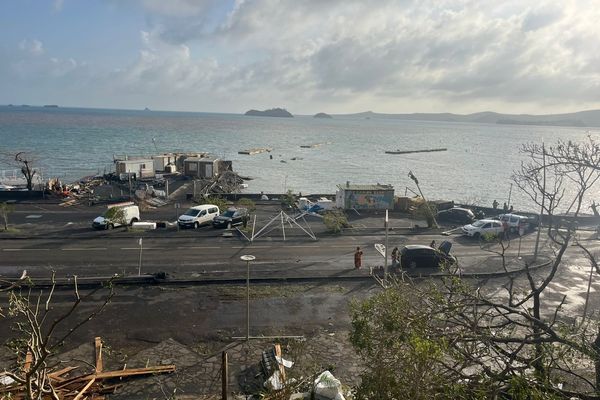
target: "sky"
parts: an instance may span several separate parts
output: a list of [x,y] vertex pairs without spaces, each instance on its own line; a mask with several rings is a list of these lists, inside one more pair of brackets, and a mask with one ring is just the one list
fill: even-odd
[[374,112],[395,113],[430,112],[473,113],[483,111],[547,114],[600,108],[600,9],[596,0],[500,0],[372,0],[3,0],[0,4],[0,104],[52,104],[87,107],[242,113],[249,109],[284,107],[294,114]]

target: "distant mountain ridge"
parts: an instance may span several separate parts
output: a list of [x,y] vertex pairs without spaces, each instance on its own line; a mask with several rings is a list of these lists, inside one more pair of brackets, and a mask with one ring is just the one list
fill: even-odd
[[432,121],[478,123],[503,124],[532,125],[576,127],[600,127],[600,110],[588,110],[571,113],[539,115],[523,114],[503,114],[489,111],[463,115],[459,114],[445,113],[424,113],[396,114],[376,113],[371,111],[352,114],[341,114],[337,116],[348,116],[368,118],[377,118]]

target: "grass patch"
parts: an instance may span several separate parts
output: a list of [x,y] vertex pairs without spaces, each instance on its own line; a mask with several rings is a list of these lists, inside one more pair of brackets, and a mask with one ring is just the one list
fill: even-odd
[[1,229],[0,228],[0,233],[5,233],[9,234],[14,233],[21,233],[21,230],[17,228],[11,227],[9,226],[7,230]]
[[[337,285],[326,286],[302,285],[286,285],[280,286],[250,284],[250,295],[251,299],[273,298],[287,298],[294,297],[300,294],[308,292],[314,289],[322,292],[339,293],[344,293],[345,289],[341,286]],[[232,286],[222,286],[218,288],[218,294],[220,298],[230,300],[242,300],[246,298],[246,285],[234,285]]]

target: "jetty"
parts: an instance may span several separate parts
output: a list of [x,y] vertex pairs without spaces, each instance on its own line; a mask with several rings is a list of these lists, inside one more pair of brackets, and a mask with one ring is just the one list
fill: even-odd
[[406,154],[417,153],[432,152],[436,152],[447,151],[447,148],[436,148],[432,149],[412,150],[407,150],[403,151],[401,150],[389,151],[385,151],[386,154]]
[[238,154],[251,155],[259,154],[265,152],[271,152],[272,150],[272,148],[253,148],[249,149],[238,151]]
[[331,144],[331,142],[324,142],[322,143],[317,143],[305,145],[300,145],[301,148],[317,148],[324,145]]

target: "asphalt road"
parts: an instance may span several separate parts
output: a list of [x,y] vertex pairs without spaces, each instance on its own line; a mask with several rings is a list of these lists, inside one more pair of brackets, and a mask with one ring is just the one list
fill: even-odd
[[[358,228],[347,235],[333,237],[319,233],[317,242],[292,231],[285,242],[278,231],[250,243],[237,236],[225,238],[220,231],[207,228],[186,231],[168,230],[143,233],[142,274],[164,271],[176,277],[218,276],[232,278],[245,277],[246,266],[239,256],[252,253],[257,258],[252,264],[252,276],[291,276],[295,274],[335,276],[352,270],[354,248],[360,245],[365,251],[364,266],[382,265],[384,259],[374,250],[374,244],[386,241],[376,217],[354,219],[353,224]],[[99,334],[118,351],[129,356],[160,341],[172,338],[192,348],[197,345],[219,346],[244,333],[246,313],[245,290],[244,285],[192,286],[119,286],[115,297],[106,311],[71,338],[68,349],[90,341]],[[18,234],[0,236],[0,276],[17,276],[26,268],[30,276],[47,278],[53,269],[60,276],[108,276],[114,274],[136,275],[140,265],[139,235],[118,230],[97,232],[90,229],[90,221],[104,211],[104,207],[73,207],[66,209],[45,205],[19,205],[9,220],[19,230]],[[264,335],[284,334],[307,335],[324,330],[330,334],[342,334],[349,329],[348,303],[352,299],[365,297],[379,290],[374,280],[338,283],[334,281],[303,284],[253,285],[253,295],[250,308],[252,333]],[[590,269],[584,253],[572,246],[555,278],[544,294],[545,305],[559,304],[567,294],[567,300],[563,307],[570,316],[580,316],[586,302]],[[484,270],[489,267],[490,252],[481,248],[479,241],[456,235],[425,234],[406,235],[407,220],[392,218],[389,245],[428,244],[432,241],[452,240],[453,251],[463,267]],[[474,280],[475,285],[482,285],[494,295],[501,296],[505,293],[506,277]],[[54,293],[53,309],[59,315],[71,306],[74,297],[68,289]],[[150,220],[175,220],[173,208],[142,213]],[[594,252],[600,251],[600,243],[591,231],[580,231],[579,238]],[[530,233],[521,239],[520,254],[533,254],[536,234]],[[600,302],[594,294],[600,292],[600,285],[593,282],[588,312],[600,309]],[[92,301],[77,311],[77,317],[83,317],[91,306],[103,300],[99,293]],[[507,255],[514,259],[519,252],[519,240],[512,239]],[[0,338],[11,338],[9,324],[0,324]],[[274,209],[261,210],[261,225],[273,214]],[[541,251],[548,251],[542,234]],[[528,283],[522,276],[519,283],[526,289]],[[321,225],[319,221],[312,221],[315,231]],[[368,275],[368,269],[359,272]],[[9,353],[3,359],[11,360]]]
[[[257,256],[252,269],[276,272],[293,269],[298,266],[314,268],[345,269],[352,267],[354,249],[358,246],[364,249],[364,265],[383,265],[383,259],[374,249],[374,243],[384,243],[386,237],[377,235],[362,236],[358,235],[322,238],[314,241],[309,238],[294,236],[283,242],[282,237],[260,238],[251,244],[237,236],[226,238],[220,236],[221,232],[212,231],[213,237],[178,237],[176,233],[166,237],[145,237],[140,247],[138,236],[133,235],[128,237],[118,236],[87,238],[31,238],[19,240],[0,240],[0,271],[4,275],[18,274],[20,269],[26,268],[33,277],[47,274],[50,267],[64,274],[75,274],[91,276],[138,271],[141,252],[142,266],[145,272],[165,271],[175,273],[191,273],[197,271],[205,271],[238,274],[245,271],[245,264],[238,258],[245,253]],[[465,268],[490,256],[489,252],[481,249],[478,241],[458,236],[426,235],[401,235],[395,234],[388,237],[390,246],[410,244],[428,244],[435,239],[437,243],[450,239],[453,243],[453,253]],[[532,254],[535,242],[535,235],[528,235],[522,239],[520,253]],[[518,251],[518,240],[513,240],[507,255],[515,255]]]

